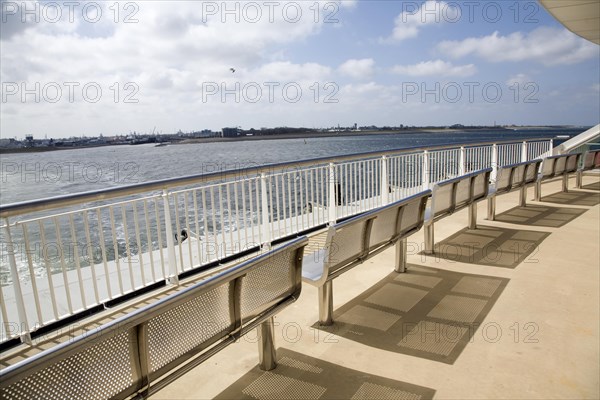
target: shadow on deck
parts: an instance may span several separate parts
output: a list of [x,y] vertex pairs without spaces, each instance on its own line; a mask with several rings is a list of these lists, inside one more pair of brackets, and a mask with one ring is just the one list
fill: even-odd
[[496,216],[496,221],[501,222],[522,225],[541,227],[561,227],[574,220],[587,211],[586,209],[562,208],[552,207],[544,205],[528,205],[525,207],[516,207]]
[[[543,196],[541,200],[544,202],[559,204],[570,205],[587,206],[591,207],[600,204],[600,194],[573,190],[567,192],[560,192],[552,194],[547,196]],[[585,189],[590,189],[594,190],[598,185],[586,185]],[[588,187],[593,186],[595,187]]]
[[444,240],[437,243],[434,247],[435,254],[430,256],[422,254],[423,257],[433,257],[461,263],[474,264],[513,269],[522,263],[537,263],[535,256],[542,241],[548,237],[551,233],[543,232],[511,229],[480,225],[475,229],[465,228]]
[[509,279],[459,273],[420,266],[410,265],[406,274],[391,273],[378,283],[335,311],[334,316],[335,324],[329,327],[323,327],[316,323],[313,327],[369,346],[444,363],[453,364],[470,341],[477,330],[508,283]]
[[217,399],[374,399],[378,398],[415,400],[433,398],[435,390],[373,375],[343,367],[279,347],[277,351],[278,357],[278,367],[272,371],[262,371],[257,366],[243,376],[232,385],[215,397]]

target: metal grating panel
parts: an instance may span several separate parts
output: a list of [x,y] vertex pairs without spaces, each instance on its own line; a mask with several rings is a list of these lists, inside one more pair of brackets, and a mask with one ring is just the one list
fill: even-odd
[[417,394],[404,391],[381,385],[365,382],[360,387],[351,399],[354,400],[380,400],[418,400],[422,398],[422,396]]
[[231,317],[229,313],[230,305],[229,301],[230,295],[229,285],[222,285],[152,319],[148,323],[148,337],[151,371],[155,371],[218,334],[231,327]]
[[269,372],[266,372],[243,390],[243,393],[254,398],[259,399],[319,399],[325,392],[327,388],[307,382]]
[[99,342],[84,350],[45,368],[20,380],[9,386],[3,388],[0,394],[0,399],[27,400],[34,398],[51,400],[76,399],[103,399],[117,397],[122,392],[134,384],[134,373],[131,367],[131,345],[134,341],[130,331],[125,331],[106,340]]
[[248,273],[242,280],[241,301],[241,309],[242,319],[252,318],[269,307],[273,302],[282,298],[292,293],[295,287],[295,270],[294,268],[296,251],[286,251],[272,256],[268,259],[268,263]]
[[443,280],[440,278],[429,276],[420,275],[412,274],[398,274],[394,279],[394,281],[401,282],[424,287],[429,288],[433,288]]

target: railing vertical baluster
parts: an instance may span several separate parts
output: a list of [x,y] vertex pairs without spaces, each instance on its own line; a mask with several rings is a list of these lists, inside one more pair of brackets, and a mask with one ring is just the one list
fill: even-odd
[[[26,256],[30,275],[31,279],[32,288],[34,299],[36,306],[36,311],[39,323],[42,323],[43,319],[41,312],[41,307],[39,297],[39,292],[37,286],[37,282],[33,268],[33,263],[31,255],[31,249],[29,239],[29,235],[28,230],[26,224],[21,224],[24,240]],[[0,294],[0,299],[4,300],[2,296]],[[6,321],[6,319],[3,320]]]
[[198,255],[199,265],[203,265],[203,260],[201,248],[201,244],[200,235],[201,229],[199,221],[198,203],[197,198],[197,190],[193,190],[192,194],[193,199],[194,211],[194,220],[197,238],[196,242]]
[[229,238],[231,249],[231,254],[235,254],[235,249],[233,233],[234,224],[233,223],[231,203],[231,191],[230,187],[232,183],[225,183],[227,207],[228,219],[227,217],[229,232]]
[[139,264],[139,268],[141,275],[142,283],[142,287],[146,287],[145,270],[144,272],[145,266],[143,260],[143,254],[141,240],[139,225],[138,211],[136,206],[137,202],[133,200],[132,205],[134,220],[134,225],[136,241],[138,256]]
[[70,314],[74,313],[73,312],[73,308],[71,298],[69,283],[66,264],[64,256],[64,245],[62,241],[58,219],[58,217],[53,217],[52,221],[53,220],[55,227],[56,238],[59,255],[64,286],[67,303],[68,309]]
[[271,241],[270,237],[271,231],[269,224],[269,205],[267,187],[267,176],[265,173],[261,173],[260,179],[261,187],[261,207],[262,227],[261,225],[262,233],[262,241],[261,245],[264,250],[270,249]]
[[[15,255],[14,242],[13,244],[11,233],[9,219],[5,217],[6,247],[8,255],[10,268],[11,278],[13,282],[13,286],[17,308],[17,312],[19,320],[19,334],[20,338],[23,343],[31,344],[31,340],[29,323],[27,317],[21,284],[19,278]],[[4,321],[7,323],[10,321]]]
[[150,263],[150,267],[152,278],[152,282],[156,282],[156,277],[154,267],[154,257],[153,253],[154,251],[154,247],[152,241],[149,220],[148,208],[146,199],[144,199],[143,204],[143,208],[145,221],[146,233],[148,245]]
[[335,171],[335,167],[333,163],[329,163],[328,170],[328,188],[329,192],[328,205],[328,217],[329,221],[328,221],[330,225],[334,225],[336,222],[336,192]]
[[135,281],[133,273],[133,268],[131,256],[131,252],[129,240],[129,235],[127,225],[126,209],[126,205],[122,203],[121,207],[121,211],[123,223],[123,227],[125,242],[126,253],[129,273],[131,288],[133,292],[135,289]]
[[154,206],[156,222],[157,235],[158,239],[158,244],[159,252],[161,263],[161,270],[162,274],[161,279],[167,279],[167,273],[165,270],[165,265],[166,265],[164,257],[162,237],[161,226],[161,222],[159,212],[158,198],[154,198]]
[[170,284],[175,285],[179,285],[178,269],[176,261],[175,250],[174,237],[172,227],[172,221],[170,207],[170,196],[168,191],[165,188],[163,191],[163,205],[165,217],[165,232],[167,244],[167,249],[169,265],[169,274],[166,281]]
[[188,243],[188,253],[190,265],[189,263],[190,270],[194,267],[193,258],[191,230],[189,220],[189,198],[187,190],[184,194],[184,212],[185,224],[189,237],[187,241]]
[[95,300],[96,304],[100,303],[99,297],[99,293],[98,289],[97,280],[96,268],[93,255],[93,250],[90,231],[87,211],[83,211],[82,215],[86,240],[86,245],[88,262],[92,278],[94,291]]
[[120,264],[119,250],[117,242],[117,235],[116,231],[114,213],[112,204],[109,208],[109,216],[110,220],[112,237],[114,256],[114,260],[116,265],[120,295],[124,295],[124,291],[122,275]]
[[[72,214],[69,214],[69,223],[71,239],[71,243],[73,247],[73,256],[77,274],[78,282],[83,309],[87,309],[87,303],[85,297],[85,290],[83,286],[83,280],[81,272],[81,267],[79,257],[77,237],[75,232],[74,219]],[[94,281],[95,284],[95,278]]]
[[[238,188],[239,183],[234,181],[232,184],[234,189],[234,199],[235,221],[237,242],[240,252],[244,248],[246,248],[247,242],[242,247],[241,236],[241,229],[242,225],[240,219],[239,197]],[[200,241],[198,239],[198,249],[200,254],[200,245],[199,246]],[[197,229],[199,232],[198,228]]]
[[108,270],[108,263],[106,259],[106,245],[104,242],[104,229],[102,225],[102,216],[98,207],[96,210],[96,217],[98,220],[98,240],[100,240],[100,252],[102,255],[102,264],[104,267],[104,276],[106,276],[106,289],[108,293],[108,298],[112,300],[112,290],[110,284],[110,276]]
[[59,318],[56,299],[55,288],[53,282],[51,264],[48,255],[48,249],[45,232],[45,229],[43,225],[42,220],[38,220],[38,223],[40,232],[41,248],[42,256],[44,260],[44,264],[46,268],[46,274],[50,293],[53,312],[55,320],[58,320]]

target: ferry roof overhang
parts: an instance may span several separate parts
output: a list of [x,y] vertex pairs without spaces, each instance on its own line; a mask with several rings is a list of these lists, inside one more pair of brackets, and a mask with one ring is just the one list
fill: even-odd
[[600,44],[600,0],[539,0],[540,4],[552,15],[569,30],[578,35],[596,44]]

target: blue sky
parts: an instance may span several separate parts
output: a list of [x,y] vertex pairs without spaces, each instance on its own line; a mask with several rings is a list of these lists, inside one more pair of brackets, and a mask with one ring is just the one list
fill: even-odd
[[13,2],[2,0],[2,34],[0,38],[2,94],[0,136],[4,138],[33,134],[35,138],[124,134],[156,130],[166,133],[237,126],[252,128],[283,126],[329,127],[339,125],[373,125],[532,124],[597,125],[600,106],[600,47],[571,34],[535,1],[481,1],[459,2],[427,1],[305,1],[289,2],[195,1],[81,2],[70,10],[67,2]]

